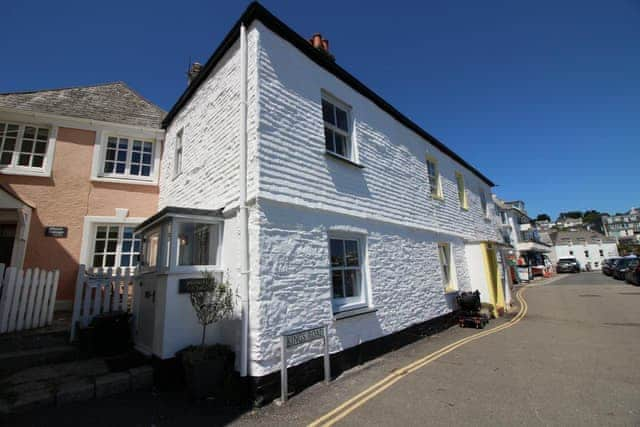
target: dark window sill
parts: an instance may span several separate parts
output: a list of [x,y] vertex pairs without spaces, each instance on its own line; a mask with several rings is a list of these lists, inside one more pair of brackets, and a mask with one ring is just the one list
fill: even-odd
[[334,320],[340,320],[354,317],[363,315],[377,312],[377,308],[365,307],[349,310],[334,313]]
[[360,168],[364,168],[364,166],[351,160],[336,154],[329,151],[325,151],[325,155],[334,159],[336,159],[344,162],[356,167]]

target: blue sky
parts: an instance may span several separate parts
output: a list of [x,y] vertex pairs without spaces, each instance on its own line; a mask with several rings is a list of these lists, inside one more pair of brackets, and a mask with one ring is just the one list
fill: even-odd
[[[318,2],[262,1],[265,6],[304,37],[320,31],[329,39],[337,62],[499,184],[494,191],[505,199],[524,199],[530,214],[590,209],[614,212],[640,205],[640,0],[581,1],[541,1],[535,2],[476,0],[409,2],[353,2],[325,0]],[[205,61],[248,4],[244,1],[159,1],[137,2],[131,0],[102,2],[9,2],[4,5],[0,37],[0,92],[70,86],[122,80],[167,110],[186,87],[185,73],[189,59]]]

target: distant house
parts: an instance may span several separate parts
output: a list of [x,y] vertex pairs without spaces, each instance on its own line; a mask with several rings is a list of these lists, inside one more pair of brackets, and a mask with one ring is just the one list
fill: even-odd
[[551,238],[553,242],[552,259],[554,263],[563,258],[576,258],[583,269],[589,263],[592,269],[601,269],[604,259],[619,255],[615,238],[605,236],[597,232],[585,230],[578,230],[576,231],[562,231],[551,233]]
[[[257,389],[277,390],[282,334],[323,326],[329,327],[329,350],[348,365],[362,348],[379,353],[404,336],[402,331],[450,322],[458,291],[483,288],[483,298],[501,312],[505,301],[496,267],[497,221],[491,197],[492,181],[334,62],[321,35],[307,41],[259,5],[253,2],[165,118],[167,144],[163,153],[158,212],[138,227],[144,241],[142,293],[155,296],[140,301],[136,346],[163,359],[174,357],[177,351],[200,340],[201,332],[184,286],[204,271],[213,271],[238,289],[241,324],[230,321],[208,329],[208,342],[223,342],[235,349],[241,374],[251,376]],[[318,345],[306,344],[289,349],[291,365],[306,365],[295,372],[312,371],[311,359],[318,357]]]
[[640,243],[640,208],[631,208],[627,213],[611,215],[606,214],[602,216],[602,224],[604,229],[605,235],[613,237],[619,240],[637,244]]
[[158,181],[163,135],[160,125],[165,113],[160,108],[143,98],[122,82],[90,86],[0,94],[0,262],[9,266],[60,269],[61,273],[58,296],[59,307],[69,308],[73,297],[75,280],[79,263],[92,267],[115,267],[130,268],[136,266],[141,243],[133,236],[133,228],[156,210],[158,197]]

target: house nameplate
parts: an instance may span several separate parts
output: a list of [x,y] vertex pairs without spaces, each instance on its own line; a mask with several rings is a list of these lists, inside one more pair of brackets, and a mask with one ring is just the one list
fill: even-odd
[[178,293],[193,293],[195,289],[196,289],[206,284],[206,278],[189,278],[185,279],[179,279]]
[[47,226],[45,229],[45,236],[48,237],[62,238],[66,238],[68,234],[68,227],[60,226]]

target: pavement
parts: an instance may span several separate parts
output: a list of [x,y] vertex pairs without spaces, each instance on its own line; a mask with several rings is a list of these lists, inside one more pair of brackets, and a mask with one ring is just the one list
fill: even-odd
[[[247,412],[240,408],[221,409],[203,404],[188,403],[181,394],[131,392],[98,401],[86,402],[0,419],[1,425],[187,425],[196,422],[208,425],[307,425],[329,413],[323,422],[357,426],[406,425],[640,425],[640,369],[636,355],[640,353],[640,288],[592,272],[561,276],[551,283],[529,286],[525,292],[527,314],[519,320],[515,313],[490,322],[491,334],[468,328],[452,328],[440,334],[426,338],[345,373],[329,385],[317,384],[292,397],[284,406],[271,405]],[[425,364],[413,370],[403,369],[408,365],[455,343],[463,343],[437,358],[427,358]],[[335,411],[341,405],[373,386],[377,393],[364,393],[354,406]],[[392,382],[385,380],[391,375],[401,375]]]

